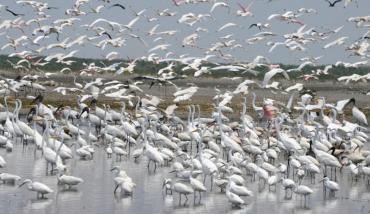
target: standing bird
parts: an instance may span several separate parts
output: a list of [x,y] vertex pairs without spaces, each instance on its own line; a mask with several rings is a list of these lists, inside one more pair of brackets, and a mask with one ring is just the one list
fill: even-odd
[[192,175],[190,172],[189,176],[190,174],[189,180],[190,178],[190,183],[194,191],[194,204],[195,202],[195,197],[196,197],[195,193],[198,192],[199,194],[199,203],[201,199],[201,192],[206,192],[207,190],[204,184],[200,181],[192,177]]
[[1,180],[4,184],[6,184],[4,183],[15,184],[15,182],[21,180],[21,177],[20,176],[8,173],[0,173],[0,182]]
[[330,190],[329,195],[335,196],[335,192],[339,190],[340,189],[339,184],[335,182],[330,180],[326,175],[320,182],[323,182],[324,186],[324,191],[326,196],[326,190]]
[[[291,199],[293,194],[293,190],[292,192],[293,189],[296,185],[294,181],[290,179],[286,178],[288,179],[280,178],[280,180],[282,183],[282,187],[284,188],[285,192],[285,198],[287,198]],[[290,196],[288,198],[288,190],[292,191],[291,192]]]
[[229,201],[230,203],[231,201],[232,206],[240,207],[241,205],[245,204],[244,200],[239,196],[237,194],[233,193],[228,189],[226,191],[226,195]]
[[37,199],[39,199],[39,195],[41,194],[41,198],[44,198],[45,193],[46,194],[53,193],[53,190],[51,188],[44,184],[39,182],[33,182],[33,181],[29,179],[25,179],[19,186],[20,187],[24,185],[25,184],[27,184],[27,188],[31,191],[33,191],[37,192]]
[[300,185],[296,187],[294,191],[295,193],[304,197],[304,204],[306,207],[306,200],[307,202],[306,197],[314,192],[313,191],[311,188],[310,188],[304,185]]
[[354,105],[352,108],[352,114],[353,116],[359,123],[368,125],[367,119],[365,114],[361,111]]
[[73,186],[75,186],[83,182],[83,179],[73,176],[71,176],[62,174],[57,177],[58,183],[60,185],[67,186],[69,190]]
[[184,195],[186,198],[185,204],[188,200],[187,194],[188,195],[194,192],[193,188],[187,185],[180,182],[176,182],[175,185],[174,183],[172,189],[179,194],[179,204],[181,204],[181,195]]
[[171,196],[172,194],[172,190],[171,186],[172,184],[172,180],[170,179],[164,179],[162,187],[165,188],[165,193],[167,196],[169,192],[170,194]]

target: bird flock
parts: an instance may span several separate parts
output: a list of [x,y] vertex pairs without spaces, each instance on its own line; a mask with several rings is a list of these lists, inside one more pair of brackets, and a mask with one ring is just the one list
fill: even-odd
[[[115,164],[110,171],[114,178],[113,195],[132,196],[139,187],[125,170],[125,163],[129,161],[138,165],[137,170],[154,173],[160,168],[168,168],[169,172],[163,181],[162,192],[167,197],[176,197],[180,205],[189,203],[188,198],[192,194],[194,204],[201,203],[202,197],[212,197],[211,192],[221,192],[233,208],[245,207],[263,189],[274,192],[279,188],[286,192],[283,200],[290,200],[296,195],[302,197],[304,207],[309,206],[309,196],[316,191],[323,191],[326,197],[335,197],[335,193],[342,190],[337,182],[346,174],[357,180],[370,181],[370,155],[367,117],[353,96],[331,103],[304,84],[322,78],[340,66],[354,70],[368,65],[370,32],[347,35],[340,34],[344,26],[315,27],[305,23],[310,17],[321,15],[314,7],[279,11],[254,23],[241,25],[239,20],[247,22],[254,17],[256,4],[279,4],[278,0],[227,1],[205,0],[178,0],[166,1],[168,8],[148,8],[136,11],[135,7],[124,1],[104,0],[86,0],[66,1],[67,9],[53,5],[53,1],[20,0],[8,5],[0,5],[0,49],[7,54],[7,62],[17,74],[16,79],[0,75],[0,93],[3,98],[0,115],[0,146],[7,152],[13,152],[14,144],[34,148],[34,155],[42,157],[46,162],[45,171],[47,176],[55,177],[55,182],[66,191],[79,188],[88,178],[79,178],[71,173],[71,161],[93,161],[96,150],[104,150],[106,160],[113,159]],[[204,102],[213,103],[210,113],[191,101],[201,87],[191,80],[212,74],[214,72],[234,73],[240,76],[227,77],[233,90],[215,89],[216,96]],[[28,190],[36,192],[37,199],[42,199],[59,191],[33,179],[12,174],[15,170],[7,167],[7,160],[0,155],[0,181],[7,185],[25,186]],[[293,68],[287,69],[271,61],[268,56],[281,48],[298,55],[304,55]],[[87,45],[108,63],[84,62],[82,69],[75,70],[76,57]],[[343,52],[357,62],[340,61],[317,68],[329,49]],[[361,7],[361,0],[323,0],[319,7],[339,8]],[[265,56],[258,55],[249,60],[240,60],[236,53],[264,43],[267,48]],[[337,17],[354,25],[360,33],[370,27],[370,15],[354,17]],[[263,103],[257,103],[255,88],[289,96],[288,102],[263,97]],[[336,81],[346,84],[367,83],[370,73],[340,76]],[[154,84],[171,87],[176,91],[169,97],[161,98],[150,93],[150,89]],[[56,106],[47,102],[52,93],[65,97],[75,97],[69,104]],[[151,75],[135,75],[137,65],[142,62],[150,63],[159,69],[150,71]],[[124,52],[129,52],[132,45],[146,53],[141,56],[124,60]],[[282,33],[273,27],[277,23],[296,27],[293,32]],[[311,44],[319,44],[324,55],[312,56],[310,51]],[[219,20],[219,14],[229,17],[215,29],[208,29],[208,25]],[[240,39],[233,34],[235,30],[255,33],[252,37]],[[56,64],[62,67],[59,71],[45,72],[45,66]],[[61,82],[57,79],[66,74],[73,74],[73,82]],[[238,113],[232,101],[242,97],[242,110]],[[291,79],[292,73],[299,73],[310,68],[310,74],[303,74],[296,79]],[[176,85],[177,79],[190,80],[186,87]],[[172,29],[164,26],[168,19],[176,22]],[[122,108],[114,108],[108,100],[118,102]],[[124,18],[110,16],[113,11],[118,14],[125,14]],[[262,69],[266,70],[261,80],[256,77]],[[185,108],[185,117],[178,113],[179,107]],[[201,5],[207,11],[191,10]],[[258,184],[257,192],[247,186]],[[114,80],[104,78],[102,74],[110,74]],[[289,83],[287,87],[282,87],[281,79]],[[244,73],[249,74],[255,78],[242,78]],[[142,22],[151,26],[147,29],[140,26]],[[191,34],[183,34],[182,29],[191,30]],[[127,81],[119,81],[119,76],[127,77]],[[253,96],[252,101],[246,98],[250,92]],[[19,193],[25,193],[21,187]]]

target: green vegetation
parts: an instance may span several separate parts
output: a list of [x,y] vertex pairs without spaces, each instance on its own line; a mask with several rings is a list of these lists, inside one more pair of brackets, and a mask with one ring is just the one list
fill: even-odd
[[[95,63],[96,66],[103,67],[111,65],[115,63],[122,62],[121,66],[126,66],[125,64],[129,60],[113,60],[111,61],[99,59],[79,58],[70,58],[70,60],[76,61],[69,66],[53,61],[39,69],[50,72],[55,72],[59,71],[65,67],[69,67],[74,72],[81,70],[91,63]],[[334,80],[341,76],[347,76],[355,73],[361,75],[366,74],[370,72],[370,67],[350,68],[346,68],[343,66],[333,66],[328,75],[320,75],[319,80],[325,81],[326,80]],[[263,78],[264,73],[268,71],[268,68],[264,67],[255,68],[260,73],[256,76],[249,73],[242,74],[241,72],[234,72],[223,70],[214,71],[210,74],[205,74],[204,77],[211,77],[215,78],[226,77],[232,77],[239,76],[252,79],[258,78],[259,79]],[[135,74],[142,75],[156,75],[157,71],[162,68],[167,66],[167,63],[161,63],[157,64],[145,61],[138,61],[137,65],[135,68]],[[15,63],[21,59],[17,57],[9,57],[6,55],[0,55],[0,70],[14,70],[12,66],[8,61]],[[307,66],[301,71],[290,72],[289,76],[293,79],[297,78],[305,74],[311,74],[311,71],[319,69],[323,70],[326,65],[321,65],[319,66]],[[181,75],[192,75],[194,71],[189,70],[187,71],[182,71],[182,68],[186,65],[177,65],[173,71]],[[281,64],[280,66],[284,69],[298,68],[298,65],[285,65]],[[216,65],[208,63],[203,66],[215,67]],[[33,59],[36,60],[41,58],[39,57]]]

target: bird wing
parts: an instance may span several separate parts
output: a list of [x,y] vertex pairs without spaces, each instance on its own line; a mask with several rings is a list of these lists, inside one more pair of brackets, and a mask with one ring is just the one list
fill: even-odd
[[137,17],[130,21],[125,27],[127,28],[131,28],[140,18],[140,16],[137,16]]
[[124,6],[118,3],[115,4],[110,7],[116,7],[117,6],[123,9],[124,11],[126,8]]
[[255,0],[253,0],[253,1],[249,3],[247,7],[245,8],[245,12],[248,11],[249,11],[249,10],[252,6],[253,5]]
[[283,69],[279,68],[275,68],[271,70],[265,74],[264,79],[262,83],[262,87],[266,87],[266,86],[271,78],[277,74],[278,73],[282,73],[285,78],[289,80],[289,78],[288,73]]
[[245,12],[247,11],[245,7],[244,9],[244,5],[243,7],[239,2],[238,5],[244,13]]
[[280,14],[272,14],[266,19],[270,20],[275,18],[281,16]]
[[225,3],[221,2],[217,2],[215,3],[214,3],[210,11],[212,13],[216,7],[220,6]]
[[243,74],[249,72],[250,73],[256,76],[257,76],[259,72],[255,70],[251,69],[244,69],[246,70],[241,73]]
[[235,26],[237,25],[234,23],[228,23],[224,25],[217,30],[219,32],[228,27]]
[[284,70],[282,68],[283,72],[282,73],[284,77],[288,80],[290,79],[288,73]]
[[326,49],[336,44],[337,41],[332,41],[334,42],[331,42],[325,45],[324,48],[325,49]]
[[333,6],[338,3],[342,1],[343,0],[337,0],[332,3],[333,5]]
[[271,53],[276,47],[281,45],[285,45],[285,43],[283,42],[277,42],[269,49],[269,53]]
[[265,87],[268,83],[271,78],[278,72],[278,69],[271,69],[271,70],[265,73],[264,78],[262,83],[262,87]]
[[176,108],[177,110],[177,105],[175,104],[168,106],[165,111],[166,115],[172,115],[175,110]]
[[255,22],[253,25],[252,23],[249,27],[249,29],[253,27],[258,27],[258,26]]
[[347,100],[342,100],[338,101],[336,105],[336,110],[337,108],[340,112],[341,111],[350,103],[350,99],[345,99]]
[[145,76],[138,76],[131,79],[131,80],[135,82],[135,81],[150,80],[156,80],[156,78],[155,77]]
[[290,96],[286,106],[287,109],[290,110],[292,106],[294,98],[295,93],[292,93]]

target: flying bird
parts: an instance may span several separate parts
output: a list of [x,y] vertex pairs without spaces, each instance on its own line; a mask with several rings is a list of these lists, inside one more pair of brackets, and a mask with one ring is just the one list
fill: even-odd
[[334,41],[329,43],[324,46],[324,49],[326,49],[336,45],[341,45],[345,43],[345,39],[346,40],[349,38],[345,36],[343,37],[341,37],[335,40]]
[[289,77],[287,73],[284,69],[278,68],[274,68],[264,74],[264,78],[262,83],[262,87],[265,88],[268,84],[268,83],[272,77],[276,75],[277,74],[282,73],[285,78],[289,80]]
[[343,0],[336,0],[333,2],[328,1],[330,0],[324,0],[329,3],[329,7],[333,7],[338,3],[342,1]]
[[6,6],[5,10],[10,13],[14,16],[18,17],[19,16],[24,16],[24,14],[22,14],[14,12],[7,7],[9,6]]
[[224,2],[215,2],[212,7],[210,11],[211,14],[217,7],[223,7],[228,8],[229,13],[230,12],[230,8],[228,4]]
[[114,4],[109,8],[115,7],[119,7],[123,9],[124,11],[126,9],[125,6],[122,5],[118,3]]
[[250,3],[249,3],[247,7],[245,7],[240,3],[238,3],[238,6],[242,9],[240,10],[237,11],[237,15],[242,16],[253,16],[253,13],[250,12],[250,8],[251,8],[254,2],[254,0]]

